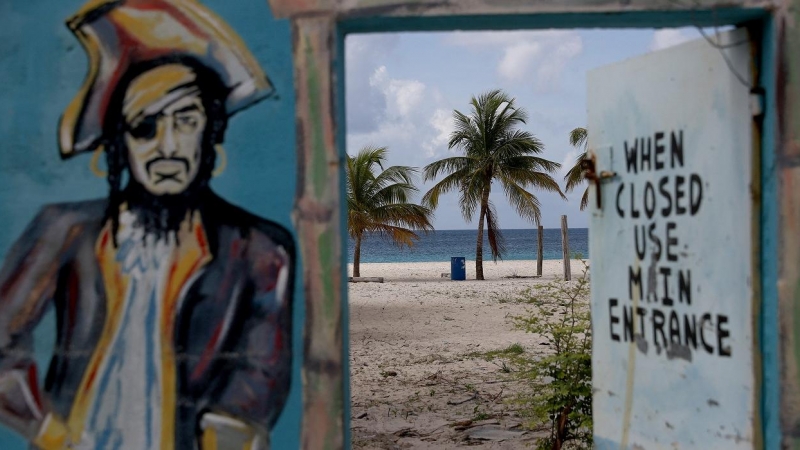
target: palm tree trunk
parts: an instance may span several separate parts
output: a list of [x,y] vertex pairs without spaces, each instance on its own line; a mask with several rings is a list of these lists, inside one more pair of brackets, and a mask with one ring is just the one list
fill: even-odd
[[489,189],[485,189],[482,196],[478,227],[478,234],[476,248],[476,280],[484,280],[483,269],[483,252],[482,250],[484,221],[488,208]]
[[484,207],[482,204],[478,225],[478,235],[476,247],[476,280],[484,280],[483,269],[482,265],[483,259],[482,249],[483,237],[484,216],[485,214]]
[[360,233],[356,238],[355,242],[354,253],[354,260],[353,277],[360,277],[360,256],[362,236]]

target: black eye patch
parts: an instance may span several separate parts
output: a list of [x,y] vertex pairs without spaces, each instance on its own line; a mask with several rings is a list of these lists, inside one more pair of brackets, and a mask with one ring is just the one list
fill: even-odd
[[144,118],[135,126],[128,126],[128,133],[136,139],[152,139],[155,137],[157,130],[157,125],[158,115],[152,115]]

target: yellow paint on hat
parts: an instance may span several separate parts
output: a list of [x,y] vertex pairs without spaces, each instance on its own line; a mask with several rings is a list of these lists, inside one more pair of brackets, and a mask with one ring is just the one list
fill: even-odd
[[[86,4],[67,21],[67,25],[82,45],[89,59],[89,71],[81,88],[62,116],[59,123],[59,147],[63,158],[94,150],[103,143],[104,123],[109,114],[109,102],[123,74],[129,67],[173,55],[182,55],[193,58],[200,64],[216,72],[227,91],[222,93],[226,114],[230,116],[270,96],[274,89],[259,63],[235,31],[223,20],[196,0],[87,0]],[[184,91],[170,93],[170,100],[180,98],[177,94],[190,94]],[[147,108],[157,112],[156,104]]]
[[182,96],[188,94],[182,87],[193,86],[197,77],[193,70],[186,66],[178,64],[166,64],[147,71],[135,78],[129,86],[125,95],[123,106],[123,114],[127,123],[133,124],[137,117],[147,116],[160,110]]

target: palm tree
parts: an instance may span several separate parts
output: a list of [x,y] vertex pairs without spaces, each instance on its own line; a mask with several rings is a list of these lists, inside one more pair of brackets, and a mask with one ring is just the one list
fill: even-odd
[[[360,276],[360,253],[364,232],[374,232],[390,238],[400,247],[406,245],[410,248],[419,237],[413,230],[428,231],[434,229],[430,221],[433,215],[430,208],[408,202],[410,195],[419,190],[412,184],[412,176],[418,170],[405,166],[393,166],[383,169],[387,151],[386,147],[366,147],[361,149],[355,157],[347,156],[346,174],[348,213],[348,232],[355,241],[354,258],[354,277]],[[375,165],[383,170],[379,173],[375,173]]]
[[[565,177],[566,185],[564,191],[568,193],[584,182],[585,178],[585,171],[582,166],[582,164],[587,155],[586,148],[588,137],[587,128],[577,127],[570,132],[569,139],[570,145],[577,148],[582,148],[583,152],[577,157],[574,165],[567,173]],[[580,210],[584,210],[588,205],[588,185],[582,196],[580,206]]]
[[493,90],[471,99],[471,111],[470,116],[454,110],[455,130],[450,136],[449,149],[458,148],[464,152],[464,156],[452,157],[433,162],[424,168],[424,181],[433,180],[441,173],[447,175],[432,187],[423,197],[423,204],[434,208],[438,205],[440,194],[455,190],[460,193],[459,204],[463,217],[469,221],[475,212],[479,210],[476,252],[476,278],[483,281],[483,230],[486,223],[491,254],[494,261],[501,257],[505,250],[503,235],[498,226],[497,215],[493,204],[489,199],[493,181],[499,182],[512,207],[523,217],[538,224],[541,220],[540,203],[536,196],[526,189],[530,187],[558,193],[561,197],[565,198],[557,183],[549,174],[559,169],[560,164],[535,156],[543,151],[543,144],[529,132],[516,129],[527,121],[527,113],[513,104],[515,100],[500,90]]

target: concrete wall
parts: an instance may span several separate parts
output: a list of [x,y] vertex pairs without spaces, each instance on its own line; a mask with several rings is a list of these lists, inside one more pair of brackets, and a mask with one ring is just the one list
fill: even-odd
[[[297,70],[304,70],[309,79],[328,79],[330,84],[298,84],[298,98],[322,99],[317,105],[298,108],[298,120],[305,138],[297,145],[300,154],[316,154],[317,160],[327,160],[331,165],[323,172],[301,165],[300,172],[308,175],[326,173],[326,181],[314,176],[314,184],[340,188],[335,178],[341,166],[343,109],[342,64],[343,35],[353,32],[471,29],[700,26],[751,23],[761,32],[760,84],[766,89],[766,111],[759,137],[761,148],[760,169],[761,183],[757,188],[758,236],[753,236],[760,277],[753,321],[758,334],[754,369],[762,386],[759,401],[765,447],[796,446],[800,409],[796,407],[800,383],[797,358],[800,333],[794,323],[800,320],[800,263],[798,256],[800,229],[800,196],[796,195],[798,180],[798,151],[800,91],[798,87],[799,4],[797,0],[755,0],[679,2],[668,0],[647,1],[583,0],[557,1],[485,1],[441,2],[433,0],[312,0],[306,1],[270,0],[275,15],[291,18],[297,36],[318,45],[303,47],[302,59],[296,56]],[[307,310],[325,312],[325,320],[313,320],[321,316],[311,312],[307,324],[319,340],[334,344],[317,346],[305,356],[305,375],[320,389],[306,389],[305,412],[327,417],[326,440],[316,439],[322,419],[304,427],[304,441],[310,445],[347,440],[347,426],[339,436],[334,430],[347,423],[348,407],[339,408],[338,398],[330,398],[328,387],[341,386],[347,399],[347,382],[335,373],[348,349],[338,348],[342,325],[346,334],[346,315],[345,291],[341,289],[342,300],[337,308],[334,297],[323,295],[324,280],[308,279]],[[332,189],[323,195],[307,194],[298,227],[304,237],[322,236],[327,231],[341,230],[342,218],[337,214],[340,204]],[[319,145],[311,144],[313,135]]]
[[[273,448],[297,448],[300,435],[303,298],[301,262],[291,216],[296,192],[295,103],[290,23],[285,19],[274,19],[266,1],[202,1],[211,14],[204,18],[189,1],[130,0],[104,11],[103,1],[4,1],[0,7],[0,207],[0,253],[5,261],[0,277],[0,404],[0,449],[24,449],[31,443],[57,449],[68,441],[98,446],[110,439],[129,449],[150,438],[150,448],[191,448],[201,441],[206,448],[271,440]],[[130,128],[114,128],[100,120],[113,114],[113,105],[100,115],[90,99],[77,99],[86,80],[97,92],[103,83],[122,85],[128,68],[102,66],[93,73],[87,52],[96,40],[103,63],[161,58],[159,65],[175,62],[174,57],[189,54],[229,85],[265,73],[269,81],[234,100],[216,86],[214,96],[229,116],[226,134],[217,136],[226,157],[211,143],[196,156],[217,153],[211,167],[197,169],[214,171],[207,190],[196,186],[187,197],[171,202],[164,197],[123,192],[115,244],[111,227],[109,169],[105,159],[114,145],[108,134],[130,137]],[[167,110],[180,99],[159,110],[151,105],[176,87],[166,85],[142,106],[157,124],[149,137],[125,141],[127,149],[178,154],[203,145],[177,135],[196,120]],[[165,224],[147,212],[173,211],[190,202],[190,212],[177,209],[182,223],[150,241],[133,230],[155,231]],[[184,166],[179,160],[149,167],[151,182]],[[121,160],[121,190],[132,179],[128,168],[135,163],[126,157]],[[105,133],[100,143],[84,145],[94,129]],[[69,27],[66,20],[83,14],[86,24]],[[148,149],[144,143],[158,140],[158,150]],[[89,46],[85,49],[77,38],[82,33]],[[205,100],[198,103],[205,114],[210,110]],[[145,380],[132,380],[146,368]],[[190,192],[180,187],[168,192]]]
[[[206,215],[250,224],[253,229],[287,229],[292,239],[278,239],[267,231],[265,240],[239,238],[263,250],[250,257],[280,254],[296,242],[297,254],[280,267],[297,267],[288,284],[293,287],[291,391],[272,431],[274,448],[312,448],[347,446],[348,412],[346,286],[344,282],[342,177],[343,141],[343,37],[346,32],[413,29],[618,26],[665,26],[763,20],[764,84],[767,89],[767,113],[764,124],[759,252],[763,296],[757,318],[764,390],[761,402],[767,447],[795,446],[800,436],[798,347],[800,342],[800,237],[800,112],[800,62],[799,0],[713,0],[690,2],[632,0],[508,1],[304,0],[237,1],[206,0],[204,4],[239,34],[275,87],[278,94],[232,116],[224,143],[229,163],[224,173],[209,182],[216,193],[258,217],[276,222],[269,225],[238,213]],[[70,411],[70,400],[54,391],[67,377],[58,357],[49,378],[45,374],[52,355],[91,359],[93,344],[72,352],[64,351],[65,323],[70,308],[53,308],[55,297],[68,299],[77,278],[41,262],[86,261],[61,257],[59,251],[75,251],[76,236],[99,236],[103,229],[87,232],[85,214],[106,217],[104,207],[52,207],[34,221],[43,205],[108,197],[109,185],[88,167],[92,153],[60,160],[59,120],[80,88],[89,66],[85,53],[63,22],[81,8],[83,2],[35,0],[0,4],[0,57],[3,61],[0,121],[0,213],[3,219],[0,252],[6,260],[0,299],[4,349],[0,369],[7,375],[1,381],[16,415],[5,415],[0,448],[19,448],[40,437],[56,438],[81,434],[56,420],[43,427],[46,411]],[[108,309],[100,309],[97,316],[82,314],[88,329],[103,323],[86,342],[100,340]],[[210,273],[214,260],[204,256],[203,240],[193,239],[192,251],[199,252],[203,275]],[[179,405],[196,406],[198,394],[176,396]],[[91,279],[104,291],[114,284],[97,281],[112,279],[112,272]],[[21,275],[34,264],[40,270],[27,278]],[[37,254],[57,242],[54,255]],[[200,360],[182,347],[176,354]],[[205,421],[204,428],[217,429],[219,421]],[[212,279],[208,286],[220,286],[225,277]],[[223,408],[221,416],[235,416],[235,410]],[[100,154],[95,172],[105,171]],[[216,317],[211,307],[204,317]]]

